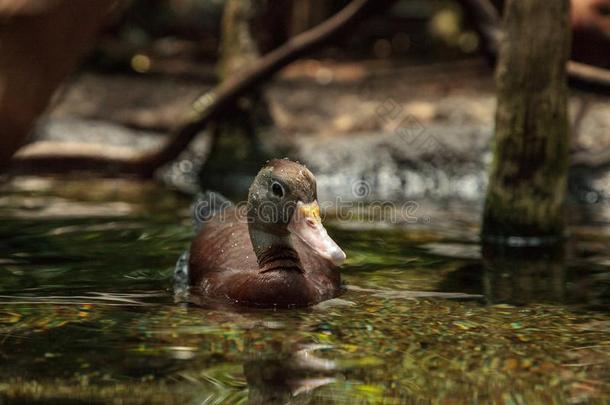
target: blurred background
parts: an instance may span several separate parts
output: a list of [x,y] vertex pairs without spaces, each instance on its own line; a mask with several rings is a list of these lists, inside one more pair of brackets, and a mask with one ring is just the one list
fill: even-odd
[[[481,246],[480,225],[492,156],[497,96],[494,72],[503,1],[491,1],[491,13],[482,12],[475,0],[425,0],[373,1],[344,31],[326,36],[276,73],[254,77],[251,86],[207,116],[208,108],[242,83],[268,54],[292,39],[310,39],[320,25],[352,3],[342,0],[0,0],[0,403],[409,403],[414,402],[571,403],[604,402],[609,398],[610,264],[610,2],[606,0],[571,0],[572,60],[582,69],[569,80],[570,158],[567,220],[570,238],[559,248]],[[191,205],[197,192],[215,189],[235,201],[243,200],[253,177],[267,159],[284,157],[302,161],[315,174],[326,227],[349,256],[341,274],[347,286],[343,296],[310,309],[283,311],[227,311],[175,302],[171,279],[177,261],[194,236]],[[164,158],[142,162],[177,139]],[[357,212],[346,221],[339,212],[345,203]]]
[[[352,198],[352,183],[365,180],[370,186],[370,197],[384,199],[419,198],[428,195],[482,201],[494,119],[493,51],[481,33],[481,23],[468,1],[413,1],[396,1],[375,8],[345,33],[333,36],[245,96],[224,110],[221,117],[203,128],[202,134],[183,154],[156,174],[167,184],[191,194],[201,187],[216,189],[241,198],[260,164],[271,157],[286,156],[306,162],[318,175],[322,195]],[[35,104],[48,105],[28,141],[34,142],[19,153],[27,158],[14,165],[35,173],[62,171],[62,153],[122,157],[153,150],[162,144],[167,134],[180,125],[192,102],[226,79],[237,77],[260,57],[291,38],[323,22],[346,5],[348,1],[323,1],[242,2],[169,0],[165,1],[130,1],[110,6],[97,35],[92,38],[82,60],[66,70],[66,81],[44,74],[37,79],[30,76],[23,82],[45,81],[58,85],[58,90],[32,92]],[[594,202],[607,197],[608,180],[598,159],[599,148],[610,146],[608,105],[603,84],[590,91],[574,91],[569,105],[573,124],[573,149],[585,171],[572,181],[573,195],[580,200]],[[576,0],[573,9],[574,59],[604,67],[608,62],[608,27],[603,1]],[[28,163],[28,156],[57,157],[48,164]],[[8,111],[4,116],[13,117],[16,111]]]

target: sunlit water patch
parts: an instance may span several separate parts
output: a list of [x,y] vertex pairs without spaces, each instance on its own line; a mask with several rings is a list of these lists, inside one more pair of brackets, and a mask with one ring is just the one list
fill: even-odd
[[610,393],[610,235],[607,222],[593,221],[574,230],[574,240],[561,255],[498,258],[477,244],[476,226],[462,222],[434,221],[424,226],[385,226],[370,230],[335,222],[330,230],[348,254],[349,261],[342,272],[347,288],[343,295],[312,308],[293,310],[233,310],[199,307],[175,302],[171,281],[174,265],[193,235],[188,212],[189,201],[153,188],[136,192],[129,186],[93,196],[73,185],[52,191],[8,190],[0,212],[0,397],[8,402],[23,401],[118,403],[400,403],[436,401],[523,403],[605,401]]

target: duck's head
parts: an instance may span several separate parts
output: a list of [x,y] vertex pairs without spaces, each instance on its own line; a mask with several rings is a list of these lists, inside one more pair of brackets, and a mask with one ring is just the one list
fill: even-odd
[[331,239],[322,224],[320,216],[320,210],[317,200],[316,182],[314,176],[305,166],[287,159],[269,161],[259,172],[249,189],[248,202],[248,217],[250,233],[254,248],[257,253],[278,243],[289,243],[291,234],[298,238],[311,248],[318,255],[332,262],[336,265],[340,265],[345,260],[346,256],[339,246]]

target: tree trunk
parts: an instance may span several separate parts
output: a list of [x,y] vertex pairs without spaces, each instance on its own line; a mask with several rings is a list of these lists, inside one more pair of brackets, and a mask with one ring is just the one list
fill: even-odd
[[569,0],[507,0],[505,4],[504,23],[505,35],[501,42],[496,76],[497,88],[496,136],[493,154],[493,159],[483,218],[483,239],[489,241],[506,241],[508,237],[544,238],[551,240],[564,236],[566,221],[565,205],[569,159],[569,130],[567,110],[567,90],[566,65],[570,50]]
[[[261,163],[269,159],[261,146],[261,138],[273,123],[270,111],[261,89],[256,89],[236,100],[229,109],[210,125],[213,136],[212,147],[199,175],[199,183],[202,188],[216,189],[232,195],[239,195],[239,189],[227,188],[227,184],[239,184],[239,178],[249,177],[257,172]],[[218,64],[218,75],[221,82],[229,79],[233,76],[241,74],[259,60],[260,53],[254,32],[263,14],[265,2],[261,0],[228,0],[225,5],[222,21],[220,56]]]

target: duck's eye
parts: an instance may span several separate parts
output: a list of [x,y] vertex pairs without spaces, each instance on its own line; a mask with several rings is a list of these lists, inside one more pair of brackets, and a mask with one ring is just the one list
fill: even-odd
[[282,185],[277,182],[274,182],[272,185],[271,189],[273,194],[278,197],[280,197],[280,198],[284,196],[284,190],[282,186]]

